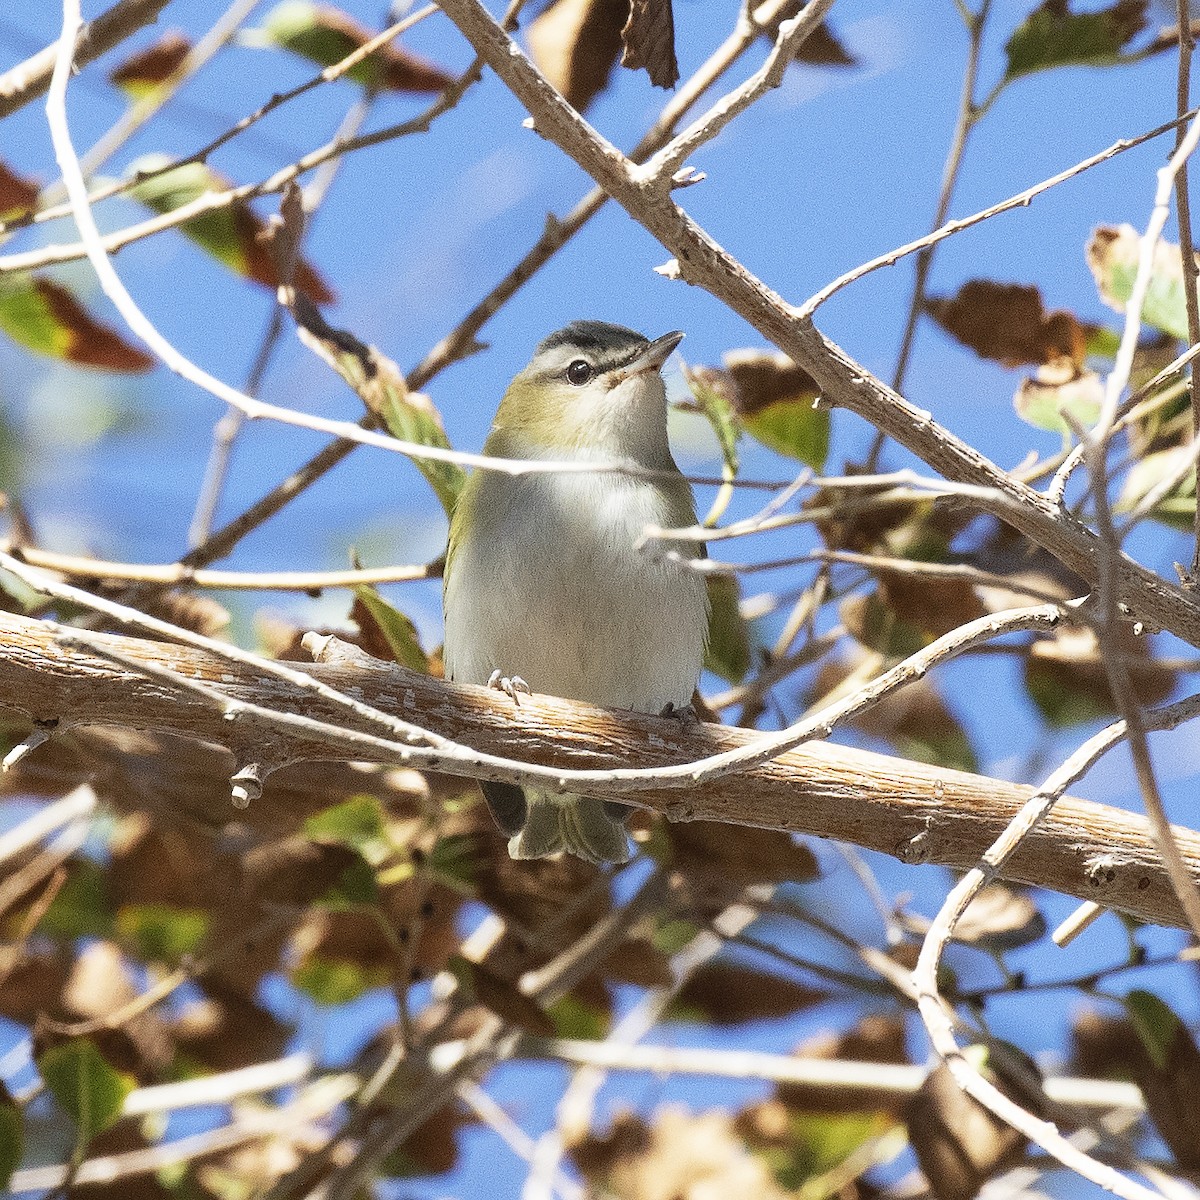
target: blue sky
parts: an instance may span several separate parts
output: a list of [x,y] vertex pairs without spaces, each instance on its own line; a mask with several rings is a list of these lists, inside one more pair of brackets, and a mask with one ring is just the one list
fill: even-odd
[[[800,301],[849,268],[927,231],[958,99],[966,38],[951,3],[907,4],[841,0],[831,23],[861,65],[847,70],[793,68],[783,85],[695,157],[709,179],[682,194],[692,214],[788,300]],[[340,295],[328,318],[411,368],[538,236],[547,212],[565,213],[589,187],[581,171],[520,124],[524,113],[490,75],[428,133],[355,154],[347,162],[313,228],[307,252]],[[0,401],[33,441],[24,497],[49,546],[131,560],[165,561],[180,554],[220,404],[162,370],[135,381],[47,366],[0,342]],[[726,349],[759,344],[757,335],[705,293],[654,273],[667,254],[611,204],[482,331],[492,349],[452,367],[428,387],[456,447],[478,449],[502,388],[544,334],[579,316],[615,320],[654,334],[681,327],[688,362],[715,364]],[[1174,113],[1174,58],[1168,55],[1121,69],[1065,69],[1019,81],[1000,100],[972,137],[951,215],[963,215],[1011,195],[1120,139],[1166,121]],[[1118,157],[1019,209],[940,246],[929,290],[947,294],[975,275],[1041,286],[1047,305],[1113,324],[1083,260],[1083,245],[1095,224],[1146,223],[1168,138]],[[421,561],[439,552],[445,522],[417,472],[401,458],[364,448],[237,550],[229,565],[297,569],[344,565],[351,545],[370,563]],[[131,290],[165,335],[206,368],[240,385],[270,314],[271,296],[240,284],[175,233],[123,250],[116,262]],[[905,394],[1003,465],[1053,450],[1057,439],[1023,425],[1010,406],[1017,375],[979,359],[926,322],[921,327]],[[305,62],[234,47],[183,92],[180,103],[116,156],[114,174],[145,152],[187,153],[266,99],[312,74]],[[953,666],[941,676],[989,772],[1014,775],[1038,734],[1030,706],[1017,697],[1009,663]],[[818,325],[875,373],[891,376],[911,283],[911,258],[844,291],[817,315]],[[357,91],[340,82],[285,108],[214,156],[214,166],[241,181],[258,178],[329,136]],[[222,514],[233,515],[321,445],[314,435],[272,425],[249,429],[239,444]],[[358,400],[289,334],[266,381],[265,398],[326,416],[357,418]],[[631,146],[667,98],[640,76],[621,71],[588,116],[617,145]],[[685,78],[728,32],[734,5],[677,0],[676,22]],[[123,99],[92,70],[72,84],[68,108],[78,145],[85,146],[123,112]],[[57,35],[56,4],[11,5],[0,19],[0,69]],[[3,123],[0,157],[45,179],[52,158],[39,104]],[[1197,739],[1186,731],[1160,741],[1167,794],[1177,803],[1194,793]],[[455,70],[471,60],[467,46],[443,17],[415,28],[407,44]],[[1002,43],[1033,4],[995,2],[981,72],[985,88],[1003,67]],[[715,445],[697,418],[681,416],[674,427],[681,462],[692,471],[715,473]],[[244,626],[260,602],[315,622],[344,616],[346,599],[332,594],[319,602],[287,597],[237,600]],[[1124,806],[1134,797],[1128,761],[1118,752],[1078,792]],[[437,586],[393,590],[431,643],[441,640]],[[877,862],[885,886],[939,899],[946,877]],[[831,468],[864,451],[871,431],[847,414],[835,414]],[[161,23],[202,32],[223,9],[214,0],[175,0]],[[748,476],[786,478],[790,467],[766,451],[746,450]],[[1185,555],[1184,542],[1158,535],[1140,545],[1157,567]],[[388,96],[370,119],[377,126],[410,116],[421,102]],[[805,1029],[755,1030],[754,1044],[786,1049]],[[797,548],[758,540],[730,549],[732,556],[780,556]],[[86,265],[60,272],[105,310]],[[1067,974],[1064,955],[1038,950],[1032,969]],[[380,7],[353,0],[345,5],[366,25],[379,25]],[[101,210],[105,228],[130,221],[134,209],[121,203]],[[1035,1051],[1061,1042],[1061,1021],[1033,1033]],[[86,433],[87,421],[112,411],[120,418],[97,440]],[[710,1085],[681,1084],[682,1093],[716,1103],[726,1094]],[[1076,735],[1042,742],[1051,763]],[[731,516],[754,510],[754,495],[738,497]],[[1073,906],[1056,898],[1046,902],[1053,921]],[[70,230],[57,225],[32,238],[65,239]],[[836,886],[846,870],[827,853]]]

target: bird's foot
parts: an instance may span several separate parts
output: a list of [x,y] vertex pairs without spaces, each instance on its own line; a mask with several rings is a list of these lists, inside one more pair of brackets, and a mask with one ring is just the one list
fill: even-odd
[[690,703],[682,706],[678,706],[670,702],[663,707],[660,713],[660,717],[671,718],[679,721],[682,727],[686,729],[699,723],[699,717],[695,707]]
[[505,676],[500,669],[496,669],[491,674],[488,680],[487,686],[504,692],[518,707],[520,702],[519,698],[520,694],[531,695],[531,690],[527,682],[518,675]]

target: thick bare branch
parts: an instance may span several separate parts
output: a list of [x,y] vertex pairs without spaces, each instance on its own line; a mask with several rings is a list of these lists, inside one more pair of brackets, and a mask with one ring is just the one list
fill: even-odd
[[[638,801],[675,819],[705,819],[784,829],[850,841],[915,864],[929,862],[964,870],[973,866],[1035,789],[830,744],[815,744],[787,753],[775,761],[686,790],[666,788],[638,792]],[[382,662],[373,670],[309,666],[312,675],[370,702],[419,717],[434,731],[486,754],[508,755],[565,768],[657,767],[690,761],[752,743],[760,733],[718,726],[681,727],[677,720],[608,712],[536,695],[517,710],[493,690],[450,685]],[[294,762],[348,758],[337,742],[258,729],[249,715],[232,724],[206,701],[86,652],[60,645],[47,624],[26,618],[0,613],[0,691],[9,710],[64,726],[118,726],[163,732],[228,746],[232,737],[270,739]],[[1065,796],[1004,868],[1004,877],[1104,903],[1155,923],[1182,925],[1183,917],[1142,816]],[[186,647],[113,636],[104,639],[121,655],[166,667],[226,691],[233,698],[354,728],[354,717],[315,694],[253,668]],[[1200,834],[1177,827],[1174,833],[1193,877],[1200,880]],[[213,795],[211,808],[195,815],[216,824],[235,815]],[[254,824],[254,805],[237,819]]]

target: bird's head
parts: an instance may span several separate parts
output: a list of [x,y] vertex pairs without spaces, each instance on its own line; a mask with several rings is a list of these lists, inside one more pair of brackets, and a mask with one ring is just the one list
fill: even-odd
[[630,458],[653,466],[669,460],[666,432],[666,396],[661,369],[684,335],[676,330],[651,340],[628,328],[596,321],[576,321],[541,341],[528,365],[514,378],[498,411],[494,429],[540,453],[575,457]]

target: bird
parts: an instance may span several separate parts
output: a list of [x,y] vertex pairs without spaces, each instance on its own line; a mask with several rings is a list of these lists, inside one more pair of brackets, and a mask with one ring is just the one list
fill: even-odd
[[[704,578],[688,562],[706,555],[700,542],[641,545],[646,527],[679,528],[697,524],[692,491],[670,453],[663,366],[685,335],[677,330],[651,340],[629,328],[595,320],[577,320],[545,338],[503,394],[483,451],[494,458],[608,464],[633,470],[511,474],[479,468],[470,475],[453,509],[443,579],[445,676],[452,681],[503,687],[516,701],[523,690],[641,713],[688,713],[702,670],[707,641],[709,606]],[[627,806],[614,801],[505,783],[483,782],[483,795],[513,859],[537,859],[565,851],[595,864],[628,862]]]

